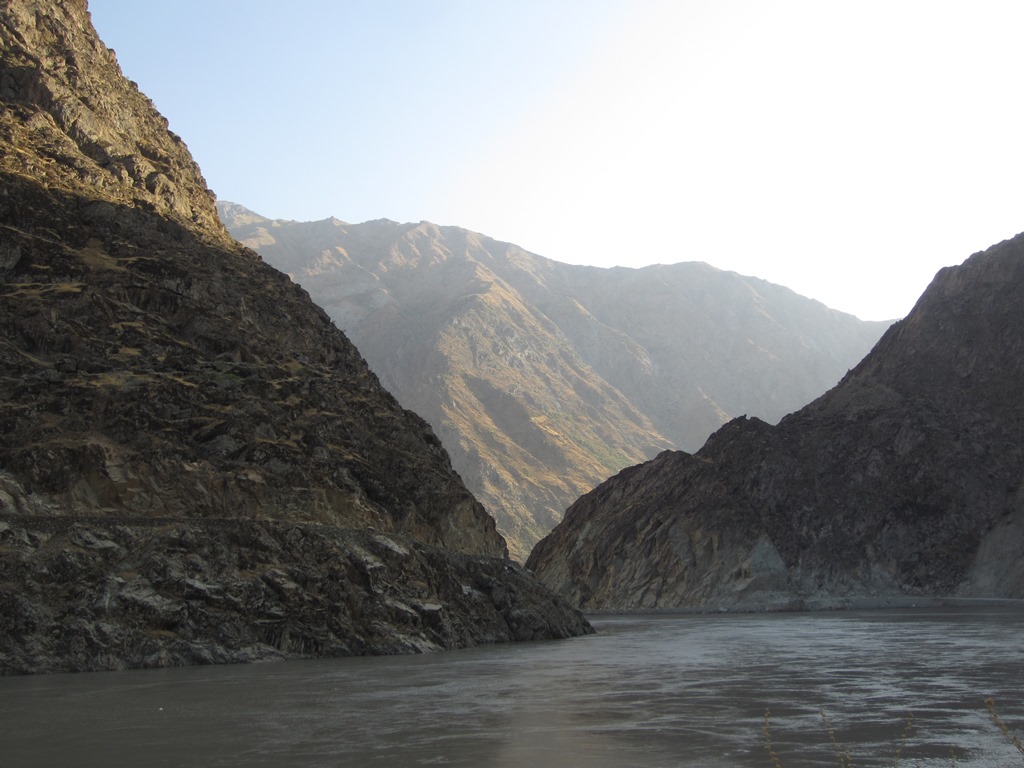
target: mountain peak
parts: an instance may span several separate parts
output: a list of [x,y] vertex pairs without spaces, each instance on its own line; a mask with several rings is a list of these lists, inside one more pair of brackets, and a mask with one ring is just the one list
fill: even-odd
[[492,519],[462,483],[432,429],[385,390],[352,344],[298,286],[227,235],[197,166],[151,104],[120,72],[113,55],[96,37],[83,3],[10,0],[0,5],[0,305],[4,342],[0,347],[0,585],[0,674],[249,661],[266,658],[406,652],[584,633],[588,624],[507,557],[507,548]]
[[216,203],[216,207],[219,217],[225,226],[269,223],[271,220],[242,205],[232,202],[219,199]]
[[216,240],[227,237],[214,209],[214,197],[181,139],[168,130],[167,122],[134,83],[123,78],[114,53],[100,41],[93,30],[85,2],[36,3],[22,0],[5,4],[10,23],[0,26],[0,42],[4,47],[5,69],[0,95],[7,108],[0,117],[0,127],[6,142],[23,150],[3,155],[0,168],[8,172],[21,174],[95,198],[145,207]]
[[514,555],[524,559],[534,542],[549,530],[572,500],[614,472],[671,445],[695,450],[712,430],[736,413],[747,411],[775,420],[821,393],[864,355],[885,327],[835,312],[779,286],[694,263],[611,269],[563,264],[459,227],[373,221],[327,231],[316,222],[261,222],[251,225],[227,222],[232,233],[305,287],[364,352],[372,367],[402,402],[427,418],[452,455],[457,470],[497,519]]
[[585,608],[747,608],[847,605],[866,600],[882,602],[908,596],[1024,597],[1024,493],[1020,485],[1024,470],[1024,317],[1019,304],[1024,285],[1024,235],[1019,235],[938,273],[907,318],[891,326],[868,356],[828,392],[773,426],[754,419],[737,419],[721,427],[696,454],[667,454],[609,480],[572,504],[560,526],[534,549],[527,564],[551,586]]

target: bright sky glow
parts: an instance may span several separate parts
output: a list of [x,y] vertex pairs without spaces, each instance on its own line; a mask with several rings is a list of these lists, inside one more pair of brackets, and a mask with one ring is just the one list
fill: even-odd
[[1024,106],[1019,36],[1024,26],[1024,4],[1016,0],[856,0],[359,0],[90,0],[93,22],[129,77],[137,81],[189,146],[216,194],[273,218],[421,221],[463,226],[562,262],[630,266],[696,260],[775,282],[867,320],[906,315],[935,272],[1024,229]]

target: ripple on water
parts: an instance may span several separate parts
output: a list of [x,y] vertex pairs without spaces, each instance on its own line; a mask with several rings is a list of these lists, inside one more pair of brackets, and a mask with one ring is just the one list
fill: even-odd
[[0,722],[3,726],[5,768],[21,766],[145,764],[149,766],[360,766],[423,765],[557,768],[614,766],[732,768],[772,765],[764,746],[765,709],[773,746],[784,768],[838,764],[820,712],[824,711],[837,742],[850,751],[858,768],[892,765],[911,711],[914,724],[903,742],[903,765],[950,766],[954,749],[959,766],[1024,765],[1024,760],[992,725],[983,700],[993,695],[1011,727],[1024,726],[1024,611],[1003,608],[810,614],[627,616],[594,618],[599,635],[560,642],[497,646],[414,657],[390,657],[0,680]]

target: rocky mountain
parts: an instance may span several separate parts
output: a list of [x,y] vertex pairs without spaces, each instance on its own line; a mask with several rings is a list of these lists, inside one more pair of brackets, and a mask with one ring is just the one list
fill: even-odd
[[271,220],[235,204],[221,202],[218,209],[230,232],[309,290],[313,298],[355,342],[390,391],[431,423],[467,485],[495,516],[514,557],[525,559],[532,545],[559,521],[565,506],[611,474],[674,446],[695,450],[712,431],[733,416],[747,412],[774,421],[824,392],[864,356],[889,324],[863,322],[772,284],[698,263],[607,269],[563,264],[457,227],[375,221],[349,225],[337,219],[309,222]]
[[697,453],[666,452],[651,461],[623,471],[571,505],[562,523],[535,548],[527,564],[550,586],[585,608],[756,608],[842,605],[912,596],[1024,597],[1024,317],[1019,300],[1024,286],[1024,234],[970,257],[961,266],[940,271],[910,314],[887,331],[873,351],[832,390],[773,426],[755,418],[736,418],[717,431]]
[[228,236],[216,213],[213,197],[186,148],[145,96],[122,76],[113,53],[97,38],[83,1],[11,0],[0,12],[0,397],[0,672],[99,669],[299,655],[390,652],[586,632],[587,624],[512,562],[490,516],[460,481],[437,437],[420,417],[398,406],[347,339],[297,285]]

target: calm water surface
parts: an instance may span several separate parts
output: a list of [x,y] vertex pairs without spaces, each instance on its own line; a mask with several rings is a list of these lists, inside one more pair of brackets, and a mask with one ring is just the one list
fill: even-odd
[[426,655],[0,679],[0,766],[486,766],[513,767],[632,766],[773,767],[763,740],[766,708],[772,744],[783,767],[840,765],[820,713],[823,708],[838,743],[850,752],[854,766],[892,766],[910,711],[914,722],[903,746],[901,766],[945,766],[963,766],[1024,766],[1024,758],[993,725],[983,701],[991,695],[1010,728],[1024,728],[1024,608],[989,607],[962,609],[803,614],[595,617],[597,636],[557,642],[502,646]]

